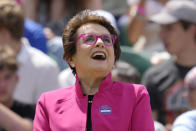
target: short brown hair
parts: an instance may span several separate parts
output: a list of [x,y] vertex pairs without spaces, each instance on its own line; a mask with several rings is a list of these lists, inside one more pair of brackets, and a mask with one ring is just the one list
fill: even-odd
[[12,71],[15,72],[18,70],[18,63],[16,59],[16,55],[12,49],[7,46],[0,46],[0,70],[2,70],[7,69]]
[[21,8],[17,3],[12,0],[1,0],[0,3],[0,30],[4,28],[8,30],[13,38],[16,40],[20,40],[22,38],[24,31],[23,32],[24,28],[24,16],[23,12]]
[[[63,38],[64,55],[63,57],[64,59],[68,59],[72,57],[76,52],[76,43],[75,45],[76,37],[76,33],[79,27],[80,27],[85,24],[90,23],[95,23],[100,25],[104,27],[112,34],[117,36],[117,38],[115,42],[114,47],[115,61],[119,59],[121,51],[120,48],[120,44],[119,40],[118,35],[115,29],[104,17],[96,15],[93,11],[89,10],[85,10],[77,14],[70,20],[65,28],[62,36]],[[75,71],[72,67],[73,73],[77,73]]]

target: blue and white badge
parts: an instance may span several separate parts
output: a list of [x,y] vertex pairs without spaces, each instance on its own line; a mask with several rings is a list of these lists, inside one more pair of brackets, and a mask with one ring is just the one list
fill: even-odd
[[112,111],[111,107],[107,106],[108,105],[104,105],[99,108],[101,114],[105,115],[109,115]]

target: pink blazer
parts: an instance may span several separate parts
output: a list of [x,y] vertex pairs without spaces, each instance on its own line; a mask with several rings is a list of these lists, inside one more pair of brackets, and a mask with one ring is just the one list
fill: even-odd
[[[95,94],[93,99],[91,111],[92,127],[92,131],[154,131],[154,127],[150,105],[148,92],[147,92],[146,88],[142,85],[131,84],[119,82],[113,82],[111,79],[111,74],[109,74],[101,84],[99,91]],[[87,114],[88,96],[84,96],[81,90],[78,78],[77,77],[75,85],[69,88],[64,88],[42,94],[37,104],[35,117],[34,122],[34,131],[85,131],[86,129]]]

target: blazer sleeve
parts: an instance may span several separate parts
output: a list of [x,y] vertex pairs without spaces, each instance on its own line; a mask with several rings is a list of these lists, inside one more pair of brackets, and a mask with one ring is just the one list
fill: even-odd
[[150,100],[149,95],[146,89],[146,87],[140,85],[139,88],[136,89],[135,93],[136,97],[136,101],[134,109],[132,115],[131,122],[130,126],[129,131],[154,131],[154,122],[152,118],[152,113],[150,105]]
[[34,120],[33,125],[33,131],[51,131],[50,128],[49,124],[49,120],[46,106],[45,105],[45,97],[43,93],[38,101],[37,105],[36,106],[36,111]]

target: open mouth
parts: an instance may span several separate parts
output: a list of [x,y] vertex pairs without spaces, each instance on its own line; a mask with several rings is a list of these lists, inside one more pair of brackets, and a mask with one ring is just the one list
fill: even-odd
[[105,60],[106,58],[106,57],[105,53],[101,52],[95,52],[92,56],[91,58],[95,60]]

